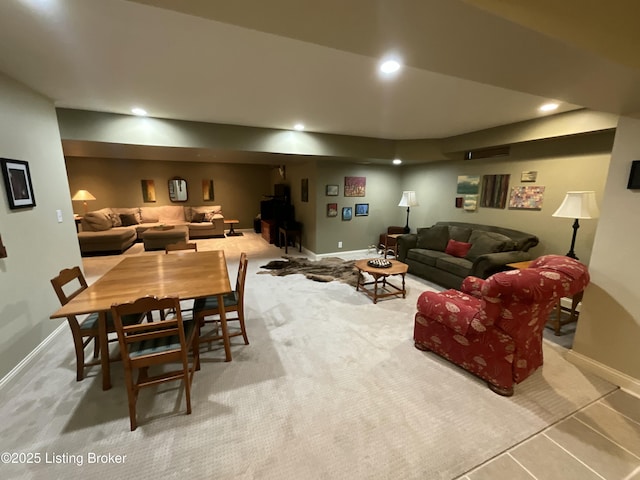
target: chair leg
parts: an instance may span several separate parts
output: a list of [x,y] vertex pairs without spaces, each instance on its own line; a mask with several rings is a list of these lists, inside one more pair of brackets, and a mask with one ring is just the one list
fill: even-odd
[[138,393],[136,388],[133,384],[133,376],[131,371],[125,368],[125,380],[127,385],[128,406],[130,421],[130,428],[133,432],[137,427],[136,410],[136,406]]
[[245,344],[246,345],[250,344],[249,343],[246,331],[243,312],[238,312],[238,320],[240,324],[241,331]]
[[84,346],[82,338],[78,338],[74,336],[74,344],[76,356],[76,370],[77,368],[76,377],[77,381],[82,381],[84,377],[85,360],[84,353]]
[[513,395],[514,394],[514,390],[513,386],[507,387],[500,387],[493,384],[489,382],[487,382],[487,384],[490,390],[499,395],[509,397]]

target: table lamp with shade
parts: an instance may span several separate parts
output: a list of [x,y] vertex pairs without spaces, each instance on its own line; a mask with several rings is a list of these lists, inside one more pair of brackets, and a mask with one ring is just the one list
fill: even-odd
[[410,233],[409,220],[410,207],[415,206],[420,206],[417,200],[416,191],[403,191],[401,199],[398,206],[403,207],[407,207],[407,212],[406,225],[404,228],[405,233]]
[[573,234],[570,249],[566,256],[578,260],[574,250],[577,231],[580,226],[579,219],[590,219],[599,217],[599,210],[595,198],[595,191],[568,191],[561,205],[551,216],[563,218],[574,218],[573,229]]
[[73,195],[72,200],[75,201],[83,201],[84,214],[87,215],[88,211],[87,201],[97,200],[96,199],[89,191],[85,190],[79,190]]

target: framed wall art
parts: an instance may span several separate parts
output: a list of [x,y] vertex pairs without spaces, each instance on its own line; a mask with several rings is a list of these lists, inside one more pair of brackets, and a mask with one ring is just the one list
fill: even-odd
[[355,216],[368,216],[369,214],[369,204],[367,203],[364,203],[360,204],[356,204],[355,207]]
[[366,177],[345,177],[344,190],[344,197],[364,197],[366,193]]
[[32,207],[36,205],[30,173],[28,162],[19,160],[15,160],[0,158],[3,177],[10,209],[15,209]]
[[345,221],[350,221],[352,218],[352,207],[343,207],[342,210],[342,220]]
[[509,203],[509,209],[520,209],[541,210],[545,187],[543,186],[518,186],[516,187],[512,187]]
[[141,180],[141,184],[142,192],[143,202],[147,203],[148,202],[156,202],[156,195],[155,184],[154,180]]
[[202,179],[202,183],[203,201],[213,201],[214,199],[214,187],[213,180]]
[[327,217],[337,217],[338,212],[338,208],[337,203],[328,203],[327,206]]
[[480,206],[492,208],[505,208],[507,199],[510,174],[501,174],[499,175],[484,175],[482,183],[482,192]]
[[326,191],[325,195],[328,196],[338,196],[339,192],[339,186],[337,185],[326,185]]
[[479,193],[479,185],[480,177],[478,176],[461,175],[457,177],[457,189],[455,193],[465,195],[473,195]]

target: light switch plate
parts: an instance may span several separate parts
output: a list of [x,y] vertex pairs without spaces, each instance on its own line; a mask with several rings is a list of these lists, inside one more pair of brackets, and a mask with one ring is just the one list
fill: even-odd
[[58,223],[62,223],[63,221],[62,211],[60,209],[56,210],[56,211]]

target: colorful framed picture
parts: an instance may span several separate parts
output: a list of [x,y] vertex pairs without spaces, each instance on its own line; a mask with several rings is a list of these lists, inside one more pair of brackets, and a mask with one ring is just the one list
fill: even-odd
[[364,197],[366,192],[366,177],[345,177],[344,190],[344,197]]
[[337,217],[338,213],[338,208],[337,203],[328,203],[327,206],[327,217]]
[[343,207],[342,210],[342,220],[345,221],[350,221],[352,218],[352,207]]
[[326,196],[338,196],[339,192],[339,186],[337,185],[326,185]]
[[479,193],[479,187],[480,177],[478,176],[461,175],[457,177],[457,189],[455,193],[465,195],[473,195]]
[[520,209],[539,210],[542,208],[545,186],[518,186],[516,187],[512,187],[509,203],[509,209]]
[[369,204],[367,203],[364,203],[360,204],[356,204],[355,207],[355,216],[368,216],[369,212]]
[[1,158],[1,163],[5,186],[10,208],[15,209],[32,207],[36,205],[28,162],[24,161]]

